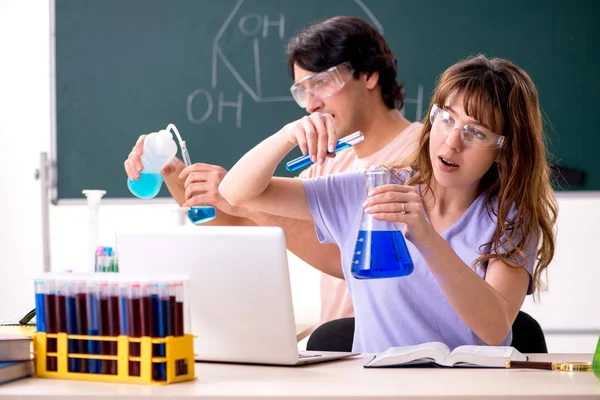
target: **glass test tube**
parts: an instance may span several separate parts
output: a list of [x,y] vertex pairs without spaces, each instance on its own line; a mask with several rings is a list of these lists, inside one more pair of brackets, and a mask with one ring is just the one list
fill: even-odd
[[[97,283],[96,288],[97,316],[98,336],[110,336],[109,319],[109,308],[108,285],[107,281],[102,280]],[[110,342],[102,340],[98,342],[98,354],[103,355],[108,355],[109,353]],[[110,374],[110,360],[100,360],[99,373],[104,374]]]
[[[169,281],[160,281],[158,285],[159,310],[158,337],[164,338],[170,335],[170,320],[171,322],[170,311],[169,286]],[[161,380],[166,380],[166,363],[159,363],[159,375]],[[166,347],[164,343],[159,346],[159,357],[166,357]]]
[[67,333],[67,324],[66,301],[66,288],[65,284],[63,280],[56,280],[56,296],[55,300],[56,306],[56,317],[57,333]]
[[[88,280],[86,283],[86,291],[87,295],[86,299],[87,321],[87,336],[98,336],[99,331],[98,322],[97,283],[93,280]],[[89,339],[87,344],[88,354],[93,355],[99,355],[99,343],[97,340]],[[100,373],[100,360],[91,358],[88,361],[89,373],[96,374]]]
[[[127,284],[128,289],[127,306],[127,318],[128,336],[131,338],[139,338],[141,337],[140,298],[140,286],[138,282]],[[129,361],[129,376],[140,376],[140,361]],[[135,357],[140,357],[140,342],[130,342],[129,351],[129,355]]]
[[[76,305],[76,290],[74,281],[66,281],[63,283],[66,299],[66,330],[68,335],[78,335]],[[79,341],[74,339],[68,339],[67,345],[68,355],[68,372],[80,372],[80,359],[71,357],[70,356],[78,352],[78,345]]]
[[[56,296],[55,281],[52,279],[46,279],[45,284],[44,306],[45,314],[45,326],[47,334],[57,334],[56,313]],[[48,371],[57,371],[57,360],[56,356],[47,356],[46,365]],[[57,350],[57,342],[56,338],[47,338],[47,353],[55,353]]]
[[[184,336],[184,309],[183,298],[184,294],[183,287],[183,281],[179,280],[174,282],[175,298],[175,307],[174,318],[175,322],[174,327],[174,336],[179,337]],[[182,375],[187,373],[187,365],[186,360],[176,360],[176,376]]]
[[45,306],[44,302],[45,294],[45,281],[42,279],[36,279],[34,282],[35,293],[36,305],[36,328],[37,332],[46,332],[45,319]]
[[[77,327],[77,335],[87,335],[88,320],[87,309],[87,291],[86,282],[83,280],[77,280],[75,283],[75,303]],[[87,340],[77,340],[77,352],[80,354],[87,354],[88,350],[87,351],[88,345]],[[80,363],[80,373],[89,373],[89,364],[86,360],[82,359]]]
[[[107,323],[109,331],[109,336],[114,337],[118,337],[121,332],[120,327],[119,304],[119,284],[116,280],[109,283],[108,294],[108,312]],[[118,344],[115,340],[108,343],[108,354],[115,356],[118,354]],[[112,359],[109,363],[110,374],[117,375],[118,371],[118,362]]]

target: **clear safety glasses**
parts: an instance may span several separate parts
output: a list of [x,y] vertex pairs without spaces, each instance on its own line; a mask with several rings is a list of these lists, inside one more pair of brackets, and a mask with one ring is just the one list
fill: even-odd
[[353,74],[354,70],[349,62],[345,62],[336,66],[332,67],[325,71],[313,74],[305,77],[293,84],[290,89],[292,96],[300,107],[305,108],[307,103],[307,99],[308,93],[317,99],[321,99],[329,97],[341,90]]
[[483,149],[496,149],[501,147],[506,137],[492,133],[485,133],[480,130],[463,123],[448,111],[439,107],[434,103],[430,113],[430,121],[433,127],[448,136],[452,134],[455,129],[459,129],[462,142],[467,146],[471,146]]

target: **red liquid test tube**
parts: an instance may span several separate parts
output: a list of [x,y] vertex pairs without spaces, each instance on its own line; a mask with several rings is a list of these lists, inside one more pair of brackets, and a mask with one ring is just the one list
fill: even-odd
[[[77,326],[77,335],[87,335],[87,291],[86,282],[83,280],[78,280],[75,284],[75,302]],[[77,352],[80,354],[88,354],[88,340],[77,340]],[[86,359],[81,359],[79,372],[84,373],[89,373],[89,364]]]
[[[127,308],[127,324],[128,336],[131,338],[141,338],[141,332],[140,287],[139,283],[130,283],[126,286],[128,287]],[[140,376],[140,361],[129,361],[129,376]],[[140,357],[140,342],[130,342],[129,351],[129,356]]]
[[[117,281],[109,282],[108,293],[108,311],[107,322],[109,333],[108,335],[112,337],[118,337],[120,333],[120,324],[119,285]],[[108,354],[115,356],[118,354],[118,344],[116,341],[108,342]],[[109,365],[110,375],[118,375],[118,364],[116,360],[110,360]]]

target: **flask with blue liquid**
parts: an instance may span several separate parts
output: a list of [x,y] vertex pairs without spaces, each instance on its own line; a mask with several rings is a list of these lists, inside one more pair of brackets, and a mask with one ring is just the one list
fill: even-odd
[[[351,273],[356,279],[369,279],[402,277],[411,274],[414,268],[412,259],[408,250],[403,234],[393,222],[375,220],[370,214],[363,211],[361,222],[352,262]],[[390,176],[388,169],[370,169],[365,172],[367,193],[375,187],[388,184]]]
[[[169,124],[166,130],[162,130],[149,134],[144,141],[143,154],[140,156],[143,168],[140,174],[139,179],[135,180],[128,178],[127,183],[128,187],[132,194],[143,199],[149,199],[155,197],[159,192],[164,180],[161,171],[175,156],[177,152],[177,145],[174,140],[170,130],[174,132],[178,139],[181,150],[183,160],[186,166],[191,166],[191,160],[184,141],[182,139],[175,125]],[[211,220],[216,217],[216,209],[212,206],[205,205],[191,207],[187,212],[189,218],[192,223],[197,224],[203,223]]]

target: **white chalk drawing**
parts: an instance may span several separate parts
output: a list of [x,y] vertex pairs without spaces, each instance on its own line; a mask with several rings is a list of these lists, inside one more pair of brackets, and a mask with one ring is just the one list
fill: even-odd
[[[271,32],[276,32],[280,40],[284,40],[286,19],[284,14],[280,13],[276,15],[252,13],[240,17],[237,21],[237,27],[244,36],[253,37],[252,41],[254,61],[254,83],[247,82],[241,75],[226,55],[221,46],[220,41],[225,32],[231,24],[245,0],[239,0],[234,7],[219,30],[213,42],[212,51],[212,63],[211,90],[200,88],[194,90],[188,96],[186,104],[186,111],[189,121],[194,124],[201,124],[206,122],[211,116],[215,108],[214,98],[217,97],[217,120],[220,124],[224,118],[224,108],[235,108],[235,122],[238,129],[242,127],[242,116],[244,93],[257,103],[288,102],[294,101],[290,95],[282,96],[264,96],[262,90],[262,80],[260,60],[260,38],[267,38]],[[218,90],[219,73],[218,69],[219,59],[240,86],[237,96],[236,101],[225,100],[223,91]],[[352,0],[364,13],[369,21],[383,34],[384,28],[368,7],[360,0]],[[418,93],[416,98],[406,98],[405,103],[416,103],[416,120],[421,118],[423,99],[423,85],[418,85]],[[231,118],[234,114],[227,113],[227,118]]]

